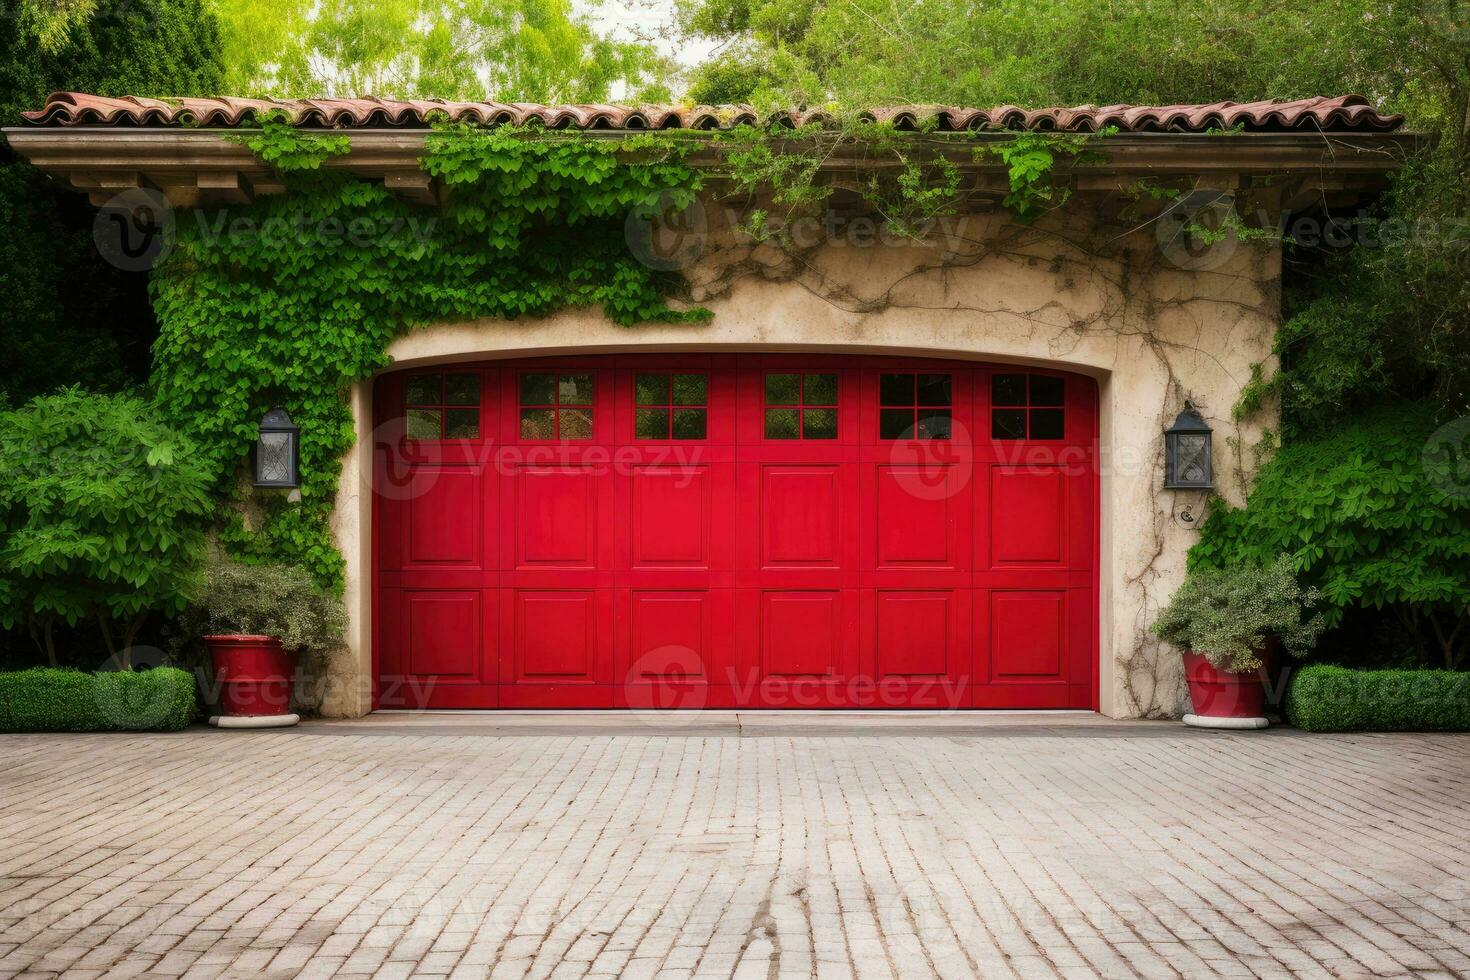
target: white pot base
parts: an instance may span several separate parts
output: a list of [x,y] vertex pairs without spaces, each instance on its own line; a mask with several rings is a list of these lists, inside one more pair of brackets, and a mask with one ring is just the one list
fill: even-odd
[[1266,717],[1217,717],[1186,714],[1183,718],[1183,723],[1188,726],[1203,728],[1227,730],[1257,730],[1267,728],[1270,723]]
[[241,716],[214,716],[209,719],[209,724],[218,728],[237,729],[255,729],[288,727],[295,726],[300,720],[299,715],[292,713],[277,715]]

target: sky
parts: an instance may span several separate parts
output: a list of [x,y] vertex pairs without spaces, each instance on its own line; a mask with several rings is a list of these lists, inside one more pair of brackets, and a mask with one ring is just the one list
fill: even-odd
[[692,66],[708,58],[717,46],[716,42],[702,39],[679,39],[674,32],[675,0],[579,0],[579,5],[587,14],[599,32],[619,40],[643,40],[653,44],[662,54],[673,58],[683,67]]

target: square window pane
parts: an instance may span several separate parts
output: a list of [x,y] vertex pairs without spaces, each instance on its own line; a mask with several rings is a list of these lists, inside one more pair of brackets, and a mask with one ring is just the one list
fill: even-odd
[[917,404],[924,406],[948,406],[952,404],[952,374],[920,374],[918,378]]
[[1065,383],[1063,378],[1041,375],[1031,375],[1030,380],[1030,405],[1035,406],[1060,406],[1064,404]]
[[445,403],[449,405],[466,406],[478,406],[480,402],[480,375],[473,373],[458,373],[445,376]]
[[593,376],[589,374],[576,374],[574,375],[561,375],[559,381],[559,404],[591,405],[593,401]]
[[768,409],[765,414],[765,439],[799,439],[799,426],[798,411],[794,409]]
[[664,405],[668,403],[669,397],[669,376],[664,373],[640,373],[635,376],[635,403],[639,405]]
[[520,419],[520,438],[528,440],[551,440],[555,438],[553,409],[545,408],[522,409]]
[[838,380],[836,374],[806,374],[804,378],[804,403],[811,405],[836,405],[838,394]]
[[588,408],[558,409],[558,438],[562,440],[587,440],[592,438],[592,410]]
[[1037,409],[1031,411],[1030,428],[1030,439],[1062,439],[1064,435],[1064,413],[1062,409]]
[[407,411],[407,434],[410,439],[431,440],[438,440],[441,436],[441,415],[439,409],[414,408]]
[[765,379],[766,401],[767,405],[795,405],[800,403],[800,376],[796,374],[767,374]]
[[914,411],[910,409],[880,409],[880,438],[889,440],[913,438],[912,433],[914,423]]
[[1024,406],[1027,401],[1027,374],[997,374],[992,376],[992,404],[998,406]]
[[1026,413],[1024,409],[992,409],[992,439],[1001,440],[1024,439],[1026,435]]
[[924,409],[919,411],[916,439],[947,440],[951,438],[952,421],[950,409]]
[[520,379],[520,405],[549,405],[554,403],[555,385],[555,375],[549,374],[523,374]]
[[673,414],[673,439],[706,439],[707,421],[706,411],[702,408],[697,409],[676,409]]
[[669,411],[665,409],[650,409],[640,408],[635,411],[635,437],[641,439],[667,439],[669,432]]
[[452,439],[477,439],[479,435],[479,409],[452,408],[445,411],[445,438]]
[[408,379],[406,384],[405,403],[411,405],[437,405],[441,403],[442,375],[438,374],[415,375]]
[[900,406],[913,405],[915,397],[915,379],[913,375],[907,374],[885,374],[880,375],[880,405],[889,406]]
[[837,435],[837,413],[835,409],[808,409],[803,412],[803,439],[835,439]]
[[707,377],[702,374],[675,374],[673,380],[673,404],[680,405],[705,405],[707,398]]

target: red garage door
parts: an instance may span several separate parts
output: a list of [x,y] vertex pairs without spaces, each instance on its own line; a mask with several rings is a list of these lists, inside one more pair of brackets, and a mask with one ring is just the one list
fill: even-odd
[[566,358],[453,366],[385,375],[375,386],[375,699],[380,707],[502,708],[559,707],[1086,708],[1094,705],[1096,650],[1096,388],[1082,376],[1007,366],[845,355],[703,355]]

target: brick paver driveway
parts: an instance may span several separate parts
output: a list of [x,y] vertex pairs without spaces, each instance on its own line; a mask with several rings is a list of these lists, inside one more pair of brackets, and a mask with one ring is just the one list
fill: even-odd
[[224,733],[199,729],[173,736],[11,736],[0,743],[0,973],[199,975],[712,976],[1466,976],[1470,968],[1470,737],[1196,733],[1174,725],[1113,725],[1086,715],[937,720],[716,718],[666,730],[620,720],[375,717],[358,723],[308,725],[290,732]]

